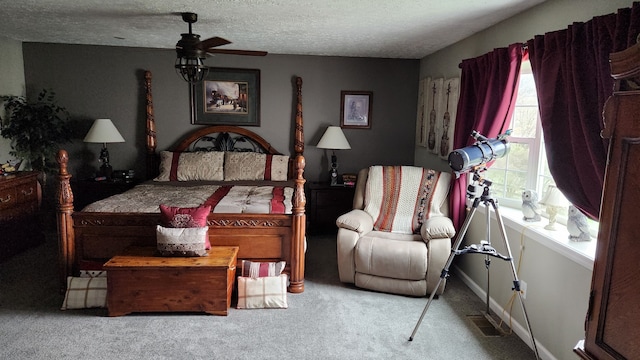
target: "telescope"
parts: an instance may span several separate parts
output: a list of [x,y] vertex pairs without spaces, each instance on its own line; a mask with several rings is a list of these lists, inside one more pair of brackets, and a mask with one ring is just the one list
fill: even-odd
[[504,133],[493,139],[489,139],[474,130],[470,135],[477,140],[474,144],[463,148],[452,151],[448,156],[448,162],[450,167],[455,171],[457,175],[476,169],[490,161],[503,157],[509,152],[509,143],[505,138],[511,134],[511,130],[508,130]]

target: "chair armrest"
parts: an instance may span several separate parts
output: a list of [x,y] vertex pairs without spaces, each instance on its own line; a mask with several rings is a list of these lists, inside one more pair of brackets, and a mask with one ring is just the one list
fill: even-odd
[[338,217],[336,221],[336,225],[340,228],[351,230],[356,232],[360,234],[367,233],[373,229],[373,220],[369,214],[362,210],[354,209],[349,212]]
[[434,239],[445,238],[451,239],[455,236],[456,232],[452,222],[448,217],[442,216],[433,216],[425,220],[421,228],[421,236],[425,241]]

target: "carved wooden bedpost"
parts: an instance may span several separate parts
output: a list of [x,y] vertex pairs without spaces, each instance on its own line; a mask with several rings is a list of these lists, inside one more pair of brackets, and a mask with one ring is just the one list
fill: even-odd
[[152,75],[150,71],[145,71],[145,84],[146,106],[146,141],[147,157],[146,162],[147,166],[146,173],[147,179],[151,179],[157,175],[158,167],[156,155],[156,127],[154,115],[152,94],[151,81]]
[[303,117],[302,106],[302,92],[301,94],[302,80],[301,76],[296,78],[297,95],[297,99],[295,123],[295,141],[294,145],[295,157],[295,194],[293,200],[293,228],[291,252],[291,259],[295,259],[291,265],[290,284],[289,291],[293,293],[300,293],[304,291],[305,242],[306,230],[306,217],[305,212],[306,200],[304,188],[305,180],[303,175],[305,166],[304,149]]
[[58,256],[61,291],[65,289],[67,276],[72,275],[74,263],[75,243],[73,223],[71,214],[73,213],[73,196],[70,185],[70,180],[71,176],[68,172],[67,166],[68,164],[68,153],[64,150],[59,150],[56,159],[59,165],[57,196],[57,226],[59,243]]

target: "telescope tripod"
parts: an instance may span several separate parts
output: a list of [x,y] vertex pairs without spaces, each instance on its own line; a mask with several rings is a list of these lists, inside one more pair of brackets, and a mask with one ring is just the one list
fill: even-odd
[[[483,183],[483,194],[479,197],[475,197],[473,203],[471,210],[464,222],[455,242],[450,255],[442,271],[437,284],[434,289],[439,289],[441,284],[449,275],[449,268],[453,260],[456,255],[471,254],[485,254],[485,265],[488,272],[491,261],[490,258],[495,257],[510,262],[513,279],[513,290],[518,293],[522,311],[524,315],[528,331],[531,338],[531,343],[537,359],[540,359],[528,316],[520,289],[520,281],[517,274],[502,218],[499,212],[497,201],[491,197],[490,192],[491,181],[485,180]],[[474,244],[459,249],[461,244],[480,203],[487,207],[486,215],[487,240],[478,245]],[[493,208],[504,244],[507,251],[507,256],[500,254],[491,246],[490,237],[490,217],[489,204]],[[412,341],[437,291],[433,290],[411,335],[408,341]],[[489,316],[489,281],[487,281],[487,311],[486,315]],[[476,172],[474,176],[474,180],[480,179]]]

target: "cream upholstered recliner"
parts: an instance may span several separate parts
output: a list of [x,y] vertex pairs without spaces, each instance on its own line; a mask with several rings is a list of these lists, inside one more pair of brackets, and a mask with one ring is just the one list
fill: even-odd
[[442,281],[439,289],[435,288],[451,251],[451,239],[456,234],[452,222],[448,217],[448,195],[452,174],[411,166],[373,166],[359,171],[353,204],[354,209],[338,218],[337,253],[339,276],[342,282],[353,283],[358,287],[376,291],[415,296],[424,296],[434,291],[439,295],[443,292],[446,281]]

